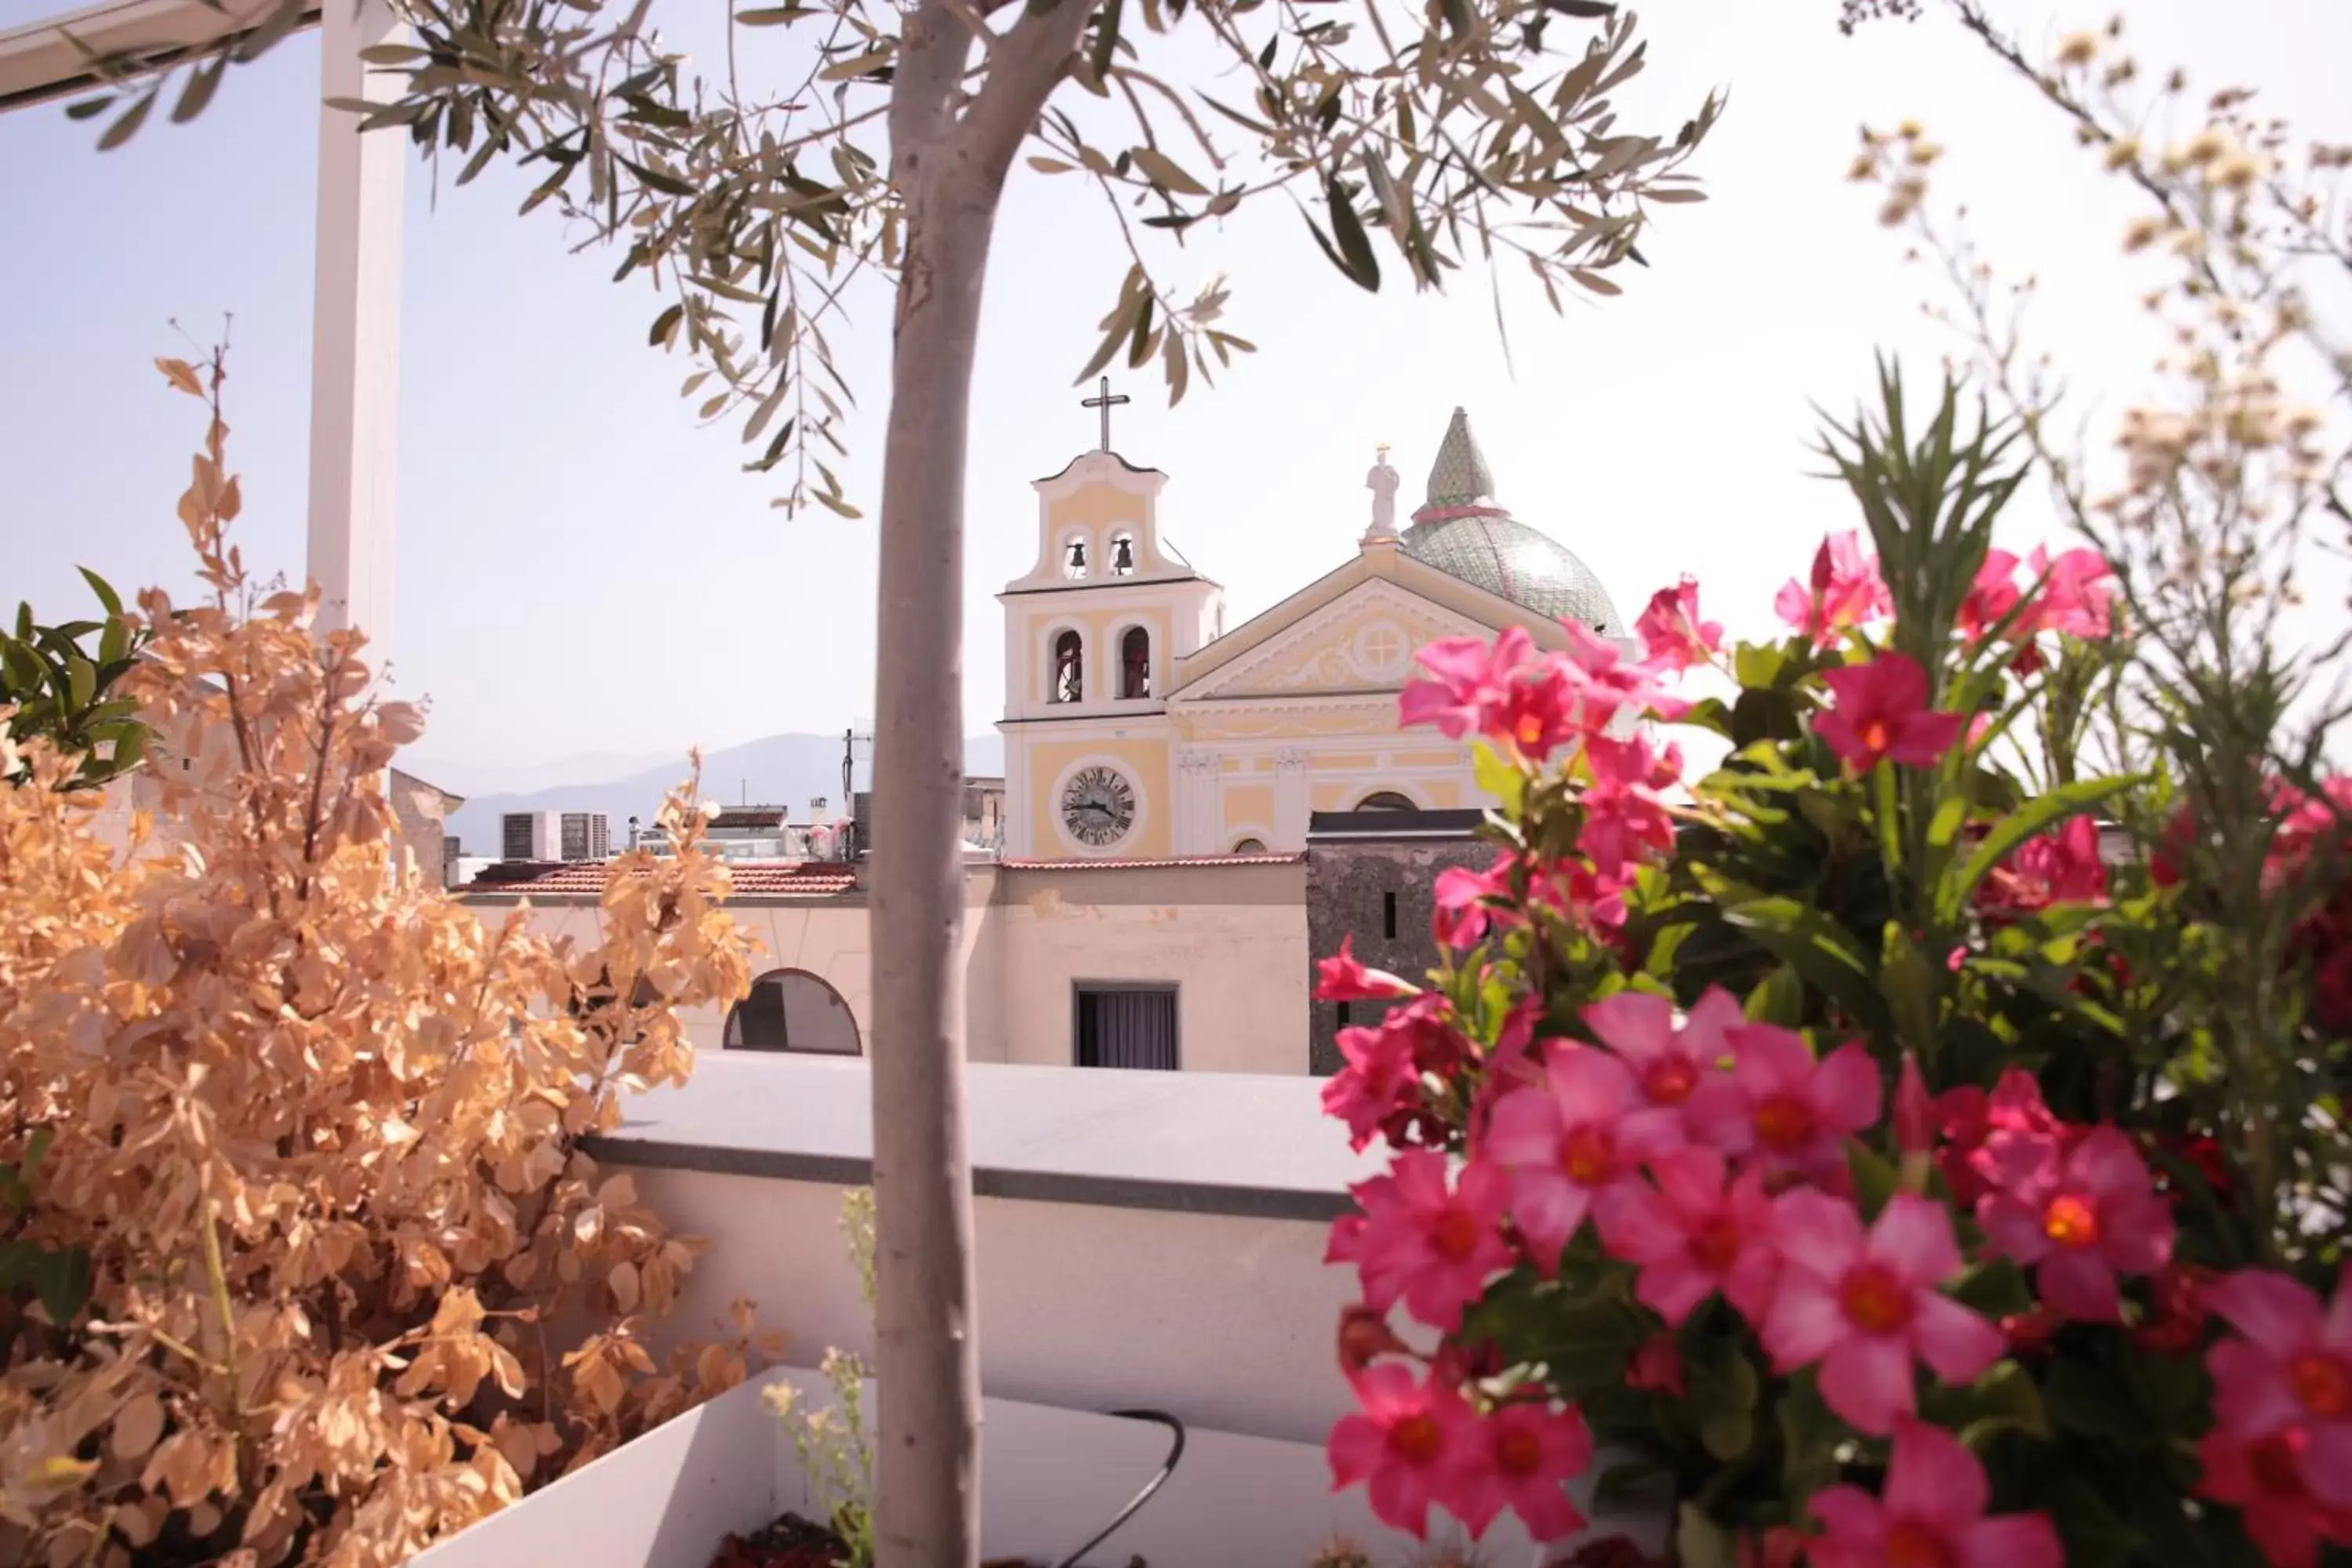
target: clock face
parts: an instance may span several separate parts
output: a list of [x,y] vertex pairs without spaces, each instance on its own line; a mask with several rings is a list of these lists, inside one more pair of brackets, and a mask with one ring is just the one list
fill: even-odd
[[1066,829],[1076,841],[1095,848],[1112,845],[1126,836],[1134,824],[1137,802],[1133,787],[1118,771],[1100,764],[1083,767],[1066,783],[1059,805]]

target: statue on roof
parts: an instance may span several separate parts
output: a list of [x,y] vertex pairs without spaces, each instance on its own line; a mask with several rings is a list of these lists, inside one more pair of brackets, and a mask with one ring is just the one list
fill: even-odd
[[1375,467],[1369,473],[1365,485],[1373,492],[1371,525],[1363,538],[1367,541],[1397,538],[1395,498],[1401,483],[1400,477],[1388,461],[1389,447],[1383,443],[1377,449]]

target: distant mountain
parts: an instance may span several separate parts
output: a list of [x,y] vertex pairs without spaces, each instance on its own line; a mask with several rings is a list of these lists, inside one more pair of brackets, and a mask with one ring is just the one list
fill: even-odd
[[[689,765],[685,755],[619,776],[588,777],[534,789],[473,796],[447,820],[446,829],[459,837],[467,855],[497,855],[500,847],[500,818],[508,812],[547,811],[604,812],[615,849],[625,844],[627,818],[635,815],[646,826],[654,823],[667,793],[685,780]],[[744,801],[788,806],[792,821],[805,821],[811,798],[824,796],[829,816],[847,816],[847,803],[840,799],[842,743],[840,735],[779,734],[705,754],[701,788],[703,795],[730,805]],[[974,776],[1002,774],[1002,737],[988,733],[966,740],[966,771]],[[433,774],[422,762],[403,768],[453,791],[467,770],[460,765],[447,780]],[[867,757],[859,755],[854,780],[856,788],[868,788]]]
[[575,781],[614,779],[672,765],[672,752],[649,749],[632,752],[595,752],[530,763],[485,764],[417,752],[404,753],[399,763],[404,772],[465,797],[522,794],[568,785]]

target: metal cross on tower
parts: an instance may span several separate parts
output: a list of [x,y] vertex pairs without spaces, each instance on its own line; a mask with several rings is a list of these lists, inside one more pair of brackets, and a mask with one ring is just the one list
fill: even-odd
[[1082,406],[1100,410],[1100,437],[1098,450],[1110,451],[1110,410],[1112,406],[1129,404],[1132,400],[1125,395],[1113,395],[1109,393],[1108,376],[1100,378],[1098,396],[1082,400]]

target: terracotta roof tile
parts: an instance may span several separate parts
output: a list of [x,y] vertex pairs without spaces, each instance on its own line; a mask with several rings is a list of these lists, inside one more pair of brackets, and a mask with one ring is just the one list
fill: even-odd
[[[463,895],[504,897],[602,896],[609,863],[520,864],[508,863],[492,867],[458,891]],[[859,882],[854,867],[839,862],[737,862],[730,867],[733,896],[830,897],[856,890]]]

